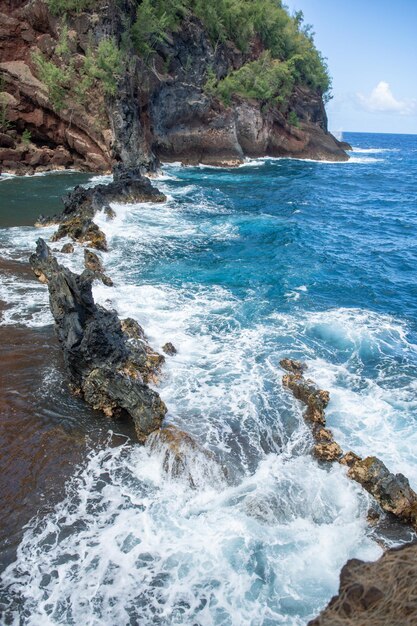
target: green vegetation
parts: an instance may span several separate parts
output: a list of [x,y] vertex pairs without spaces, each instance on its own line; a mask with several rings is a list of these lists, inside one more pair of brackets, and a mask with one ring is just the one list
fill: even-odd
[[166,38],[168,33],[176,30],[188,11],[186,4],[191,4],[183,0],[142,0],[137,10],[136,20],[132,27],[131,32],[132,41],[139,55],[143,56],[147,61],[154,52],[154,49],[157,44],[163,42]]
[[290,111],[289,115],[288,116],[288,121],[290,125],[297,127],[299,127],[299,120],[297,115],[294,111]]
[[246,63],[243,67],[220,80],[208,73],[206,90],[219,97],[226,103],[230,103],[234,94],[247,98],[255,98],[268,103],[277,103],[283,107],[295,85],[304,85],[322,94],[328,93],[330,89],[330,80],[326,63],[315,47],[311,27],[303,24],[303,13],[298,11],[292,18],[279,0],[143,0],[137,10],[137,18],[132,30],[132,40],[138,53],[147,59],[151,57],[158,44],[166,40],[169,33],[178,29],[184,16],[193,13],[202,21],[214,45],[228,40],[244,53],[248,53],[253,42],[257,41],[262,44],[265,52],[258,60]]
[[5,85],[5,81],[4,76],[0,76],[0,132],[6,132],[12,128],[13,126],[12,122],[9,119],[9,110],[7,98],[8,98],[8,94],[4,91]]
[[13,124],[10,122],[7,102],[4,96],[0,94],[0,132],[6,132],[12,128]]
[[71,81],[71,69],[59,67],[54,63],[47,60],[41,52],[36,52],[31,56],[36,65],[39,79],[46,85],[51,105],[57,111],[61,110],[64,106],[67,93],[66,89],[69,89]]
[[50,103],[55,111],[61,110],[68,102],[72,98],[82,104],[85,103],[88,91],[95,83],[100,87],[105,95],[115,95],[117,88],[117,81],[123,70],[123,57],[121,52],[113,38],[103,38],[95,49],[92,45],[83,60],[82,66],[75,69],[74,60],[70,57],[66,27],[64,27],[59,41],[55,51],[60,60],[60,65],[46,59],[41,52],[34,53],[32,57],[36,65],[39,78],[47,87]]
[[32,136],[30,131],[27,129],[25,129],[22,134],[21,139],[21,141],[24,146],[28,146],[30,144]]
[[230,105],[233,95],[238,95],[244,98],[260,100],[266,102],[281,105],[287,102],[294,85],[294,79],[289,62],[282,62],[272,58],[270,52],[264,52],[258,60],[247,63],[238,70],[231,73],[221,81],[215,81],[212,72],[206,84],[206,91],[219,97],[226,105]]
[[89,8],[94,7],[94,0],[45,0],[51,12],[55,15],[60,15],[73,12],[79,13]]
[[96,50],[90,48],[85,58],[83,71],[84,77],[89,81],[98,80],[105,95],[115,95],[117,88],[117,81],[123,70],[123,60],[121,52],[113,38],[105,38],[100,41]]

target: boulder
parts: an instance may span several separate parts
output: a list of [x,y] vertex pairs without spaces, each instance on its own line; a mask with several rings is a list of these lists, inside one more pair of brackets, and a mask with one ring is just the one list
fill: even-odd
[[417,495],[411,488],[408,479],[402,474],[395,474],[391,473],[382,461],[375,457],[368,457],[364,459],[358,459],[352,464],[348,470],[348,476],[363,486],[377,501],[384,511],[393,514],[402,521],[409,523],[417,530]]
[[61,253],[69,254],[74,252],[74,245],[71,243],[66,243],[68,244],[64,244],[61,249]]
[[170,342],[167,342],[162,348],[163,352],[170,356],[175,356],[173,355],[177,354],[177,350],[174,345]]

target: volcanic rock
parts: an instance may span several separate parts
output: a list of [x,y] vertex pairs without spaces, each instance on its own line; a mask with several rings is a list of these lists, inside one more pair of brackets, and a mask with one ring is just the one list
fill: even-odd
[[417,544],[411,544],[400,548],[388,550],[380,559],[372,563],[366,563],[357,559],[350,559],[341,571],[339,593],[332,598],[326,609],[316,618],[309,622],[307,626],[415,626],[417,622],[417,596],[415,582],[417,575]]
[[118,417],[127,414],[132,418],[139,441],[143,442],[150,433],[161,426],[166,410],[165,405],[157,393],[145,383],[151,376],[151,370],[155,371],[160,364],[156,357],[149,359],[149,353],[157,354],[142,342],[132,347],[123,331],[117,314],[95,304],[92,293],[93,272],[86,270],[79,276],[59,264],[44,241],[39,238],[35,254],[31,255],[30,262],[36,277],[48,284],[51,311],[53,315],[59,340],[63,349],[64,359],[74,391],[79,392],[90,405],[109,416]]
[[177,354],[177,350],[174,345],[170,342],[167,342],[162,348],[163,352],[170,356],[175,356],[173,355]]
[[67,243],[63,245],[61,249],[61,253],[69,254],[74,252],[74,245],[71,243]]

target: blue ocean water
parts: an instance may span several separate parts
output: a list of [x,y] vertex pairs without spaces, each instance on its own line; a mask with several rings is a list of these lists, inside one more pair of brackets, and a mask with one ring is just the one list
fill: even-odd
[[[224,480],[197,455],[189,461],[197,489],[166,476],[162,469],[163,454],[130,444],[92,450],[53,515],[34,520],[25,533],[16,562],[2,575],[20,601],[8,609],[9,620],[25,615],[25,624],[194,624],[200,626],[240,626],[303,625],[323,607],[337,588],[340,568],[349,557],[377,558],[381,552],[365,522],[371,499],[345,477],[343,468],[322,466],[310,457],[311,439],[296,401],[282,389],[279,362],[285,355],[307,361],[310,376],[331,393],[327,422],[344,449],[379,456],[394,471],[402,471],[417,489],[417,399],[417,214],[416,210],[417,136],[349,134],[343,138],[354,146],[348,164],[278,159],[256,159],[237,169],[165,167],[157,184],[169,197],[163,205],[116,206],[115,221],[98,218],[111,246],[103,261],[116,286],[94,286],[96,300],[140,321],[156,349],[171,340],[179,354],[168,360],[159,391],[169,407],[168,420],[190,433],[229,469]],[[51,323],[44,286],[32,285],[32,304],[20,301],[21,283],[3,285],[9,306],[1,323],[40,326]],[[39,232],[27,228],[0,230],[0,244],[5,255],[27,254]],[[60,256],[60,261],[80,270],[83,250]]]

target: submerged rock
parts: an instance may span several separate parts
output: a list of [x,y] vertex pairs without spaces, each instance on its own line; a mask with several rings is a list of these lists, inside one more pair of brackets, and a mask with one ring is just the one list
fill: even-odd
[[147,444],[151,452],[162,454],[162,466],[165,472],[172,478],[185,478],[191,487],[196,488],[201,479],[204,485],[207,478],[212,482],[225,480],[225,469],[217,462],[213,453],[205,449],[191,436],[173,425],[169,425],[161,429],[154,431],[148,439]]
[[415,626],[417,622],[417,601],[415,583],[417,575],[417,543],[396,549],[389,550],[378,560],[372,563],[366,563],[357,559],[350,559],[341,571],[339,593],[333,597],[329,604],[319,616],[308,623],[308,626]]
[[162,348],[163,352],[170,356],[175,356],[173,355],[177,354],[177,350],[174,345],[170,342],[167,342]]
[[81,394],[92,407],[102,411],[109,416],[117,417],[127,414],[132,418],[139,441],[144,441],[149,434],[161,426],[167,409],[158,394],[147,386],[147,382],[157,371],[163,358],[152,350],[144,341],[131,345],[122,329],[121,323],[116,313],[95,304],[92,293],[92,284],[95,274],[87,268],[80,276],[59,264],[44,241],[39,238],[35,254],[31,255],[30,262],[36,277],[48,284],[51,311],[55,320],[56,328],[73,390]]

